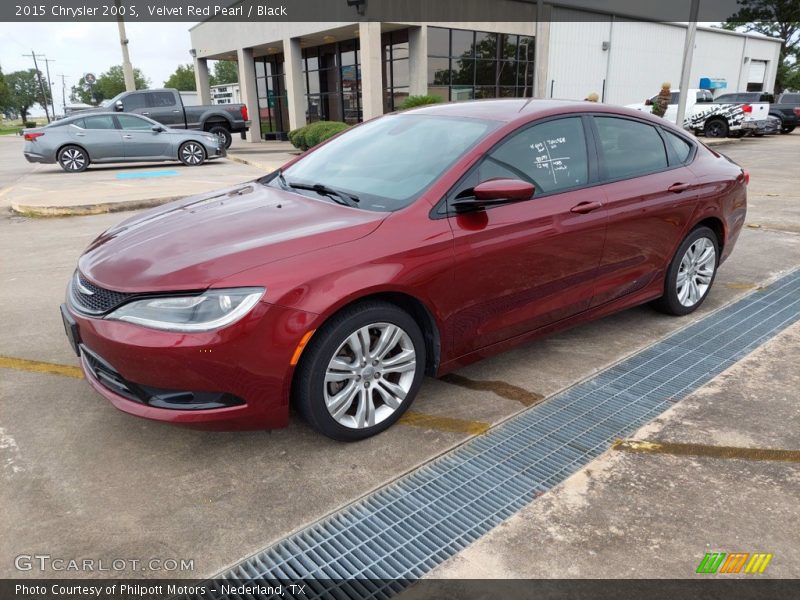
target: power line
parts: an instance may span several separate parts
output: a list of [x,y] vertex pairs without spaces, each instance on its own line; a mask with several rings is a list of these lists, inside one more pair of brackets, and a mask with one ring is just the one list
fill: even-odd
[[61,77],[62,89],[62,111],[66,117],[66,85],[65,80],[68,76],[61,74],[56,74],[56,77]]
[[47,80],[49,93],[50,102],[52,106],[52,110],[54,121],[55,119],[55,105],[52,90],[52,81],[50,76],[49,67],[49,62],[55,62],[55,59],[47,59],[45,56],[44,61],[46,65]]

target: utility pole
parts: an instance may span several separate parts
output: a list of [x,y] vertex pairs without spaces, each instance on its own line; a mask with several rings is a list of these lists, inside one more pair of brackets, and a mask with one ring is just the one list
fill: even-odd
[[47,59],[45,56],[44,61],[46,64],[46,70],[48,86],[50,101],[52,108],[53,119],[55,120],[56,113],[55,109],[55,105],[52,90],[52,82],[50,77],[49,68],[49,62],[55,62],[55,59]]
[[66,87],[65,80],[66,76],[63,74],[57,74],[56,76],[61,78],[62,86],[62,111],[66,117]]
[[700,0],[692,0],[684,51],[680,83],[680,91],[676,119],[676,125],[683,128],[687,99],[690,73],[692,64],[699,10],[699,4]]
[[37,77],[41,94],[42,93],[43,107],[45,109],[46,117],[49,124],[51,121],[50,116],[48,108],[46,92],[45,91],[42,80],[41,73],[38,68],[37,57],[44,57],[44,55],[37,55],[32,49],[31,54],[23,54],[22,57],[32,57],[34,64]]
[[124,21],[122,15],[121,4],[121,0],[115,0],[115,4],[117,8],[117,15],[119,34],[123,60],[122,65],[126,89],[126,91],[136,91],[135,82],[133,69],[130,60],[128,48],[129,41],[126,36]]

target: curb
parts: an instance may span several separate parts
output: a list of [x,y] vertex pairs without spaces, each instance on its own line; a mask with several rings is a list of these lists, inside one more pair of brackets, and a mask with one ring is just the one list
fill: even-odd
[[269,167],[261,163],[248,159],[243,158],[230,153],[229,152],[226,156],[228,159],[241,164],[258,168],[262,169],[269,170]]
[[50,217],[83,216],[129,211],[155,207],[185,197],[184,195],[130,201],[70,206],[33,206],[11,202],[11,211],[17,215],[31,217]]
[[744,138],[715,138],[709,139],[703,138],[701,141],[707,146],[711,147],[732,144],[736,143],[740,143]]

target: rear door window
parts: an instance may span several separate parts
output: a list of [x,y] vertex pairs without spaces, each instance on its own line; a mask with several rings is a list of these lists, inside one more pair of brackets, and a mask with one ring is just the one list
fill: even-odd
[[116,127],[112,115],[97,115],[99,116],[86,117],[85,120],[86,129],[116,129]]
[[605,179],[610,180],[632,178],[668,168],[667,152],[663,141],[655,127],[641,122],[615,117],[594,117],[598,132],[605,170]]

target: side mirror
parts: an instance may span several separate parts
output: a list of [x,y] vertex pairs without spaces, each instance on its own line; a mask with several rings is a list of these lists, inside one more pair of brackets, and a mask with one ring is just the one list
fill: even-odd
[[645,100],[644,103],[645,106],[652,106],[653,104],[652,100],[648,98],[648,99]]
[[481,183],[474,188],[472,196],[455,200],[451,205],[457,210],[472,210],[490,206],[528,200],[533,196],[536,187],[531,183],[516,179],[493,179]]
[[159,125],[155,125],[151,128],[153,132],[159,133],[165,131],[165,128]]
[[115,110],[119,112],[125,111],[124,110],[124,106],[122,101],[121,100],[117,100],[115,103]]

